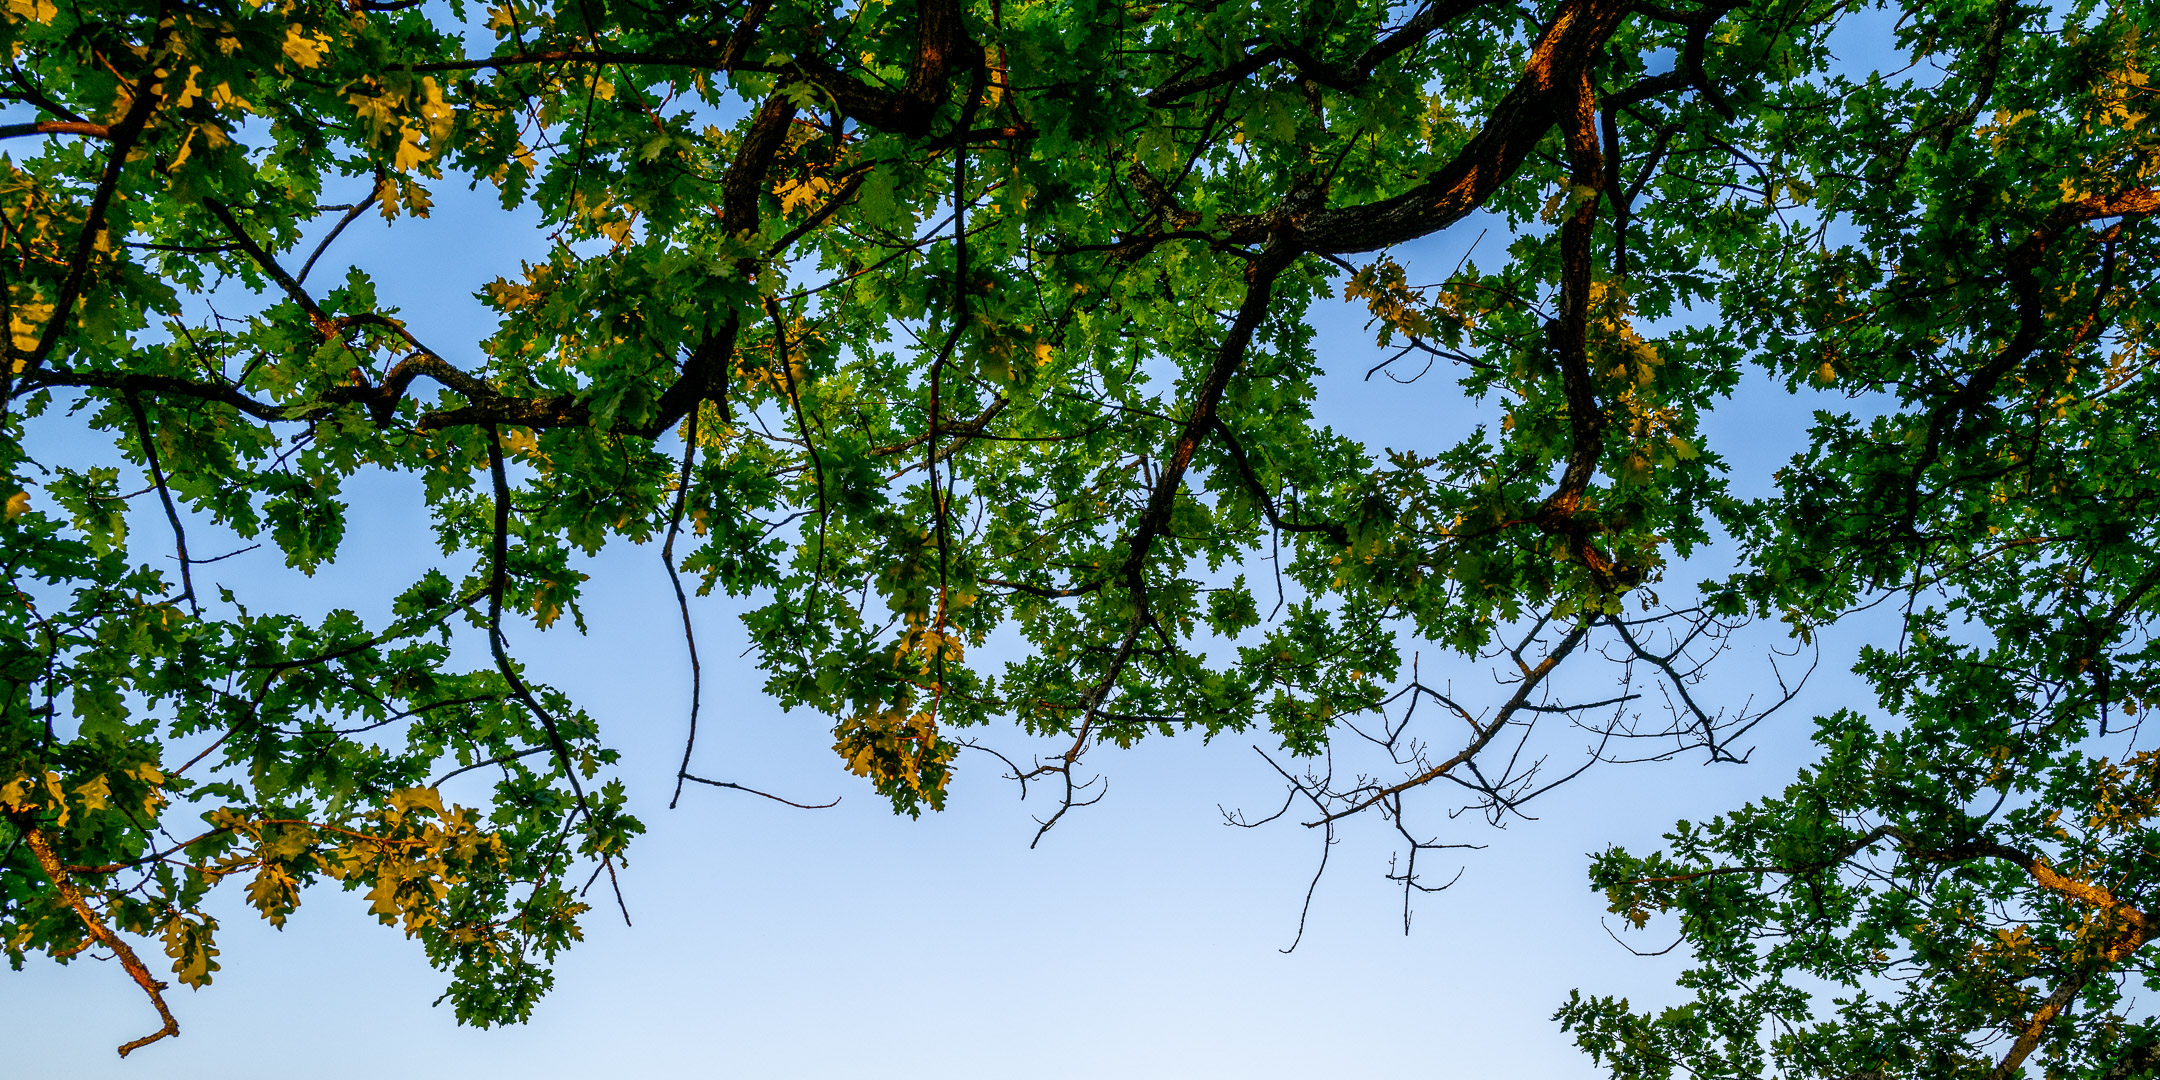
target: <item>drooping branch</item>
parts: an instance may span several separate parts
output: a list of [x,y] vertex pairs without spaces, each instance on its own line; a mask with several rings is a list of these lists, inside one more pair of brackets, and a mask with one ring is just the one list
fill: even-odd
[[[499,434],[491,428],[486,433],[492,494],[493,515],[487,591],[486,629],[491,657],[515,699],[541,724],[549,746],[573,793],[575,812],[583,817],[598,841],[598,822],[578,774],[576,761],[552,713],[540,702],[522,678],[509,655],[502,625],[503,596],[508,582],[508,549],[510,493]],[[607,872],[626,925],[632,923],[613,866],[613,853],[598,849],[599,866]]]
[[1085,785],[1075,786],[1073,768],[1090,743],[1095,726],[1130,661],[1140,638],[1152,623],[1145,574],[1151,550],[1169,522],[1185,476],[1203,439],[1217,428],[1217,411],[1231,379],[1243,365],[1253,337],[1270,310],[1275,280],[1297,257],[1295,252],[1277,244],[1247,265],[1245,297],[1217,347],[1209,370],[1197,388],[1176,442],[1159,468],[1147,502],[1125,539],[1127,552],[1116,576],[1127,592],[1133,609],[1126,627],[1102,673],[1087,690],[1081,719],[1071,745],[1052,762],[1023,775],[1028,779],[1055,773],[1064,780],[1064,797],[1058,809],[1041,824],[1035,844],[1072,808],[1090,803],[1077,800]]
[[[1601,447],[1602,418],[1591,390],[1582,334],[1588,312],[1590,232],[1604,169],[1597,152],[1588,63],[1617,26],[1626,8],[1610,0],[1565,0],[1535,46],[1523,76],[1464,150],[1420,189],[1381,203],[1338,209],[1317,208],[1318,188],[1298,191],[1266,213],[1222,218],[1227,240],[1265,247],[1247,260],[1247,293],[1195,394],[1178,439],[1160,466],[1143,509],[1126,538],[1126,555],[1116,575],[1131,598],[1133,613],[1101,673],[1088,688],[1075,739],[1056,761],[1030,774],[1061,773],[1068,782],[1068,799],[1044,824],[1037,840],[1072,807],[1071,773],[1143,635],[1153,623],[1145,579],[1146,560],[1167,523],[1194,453],[1204,438],[1223,432],[1215,411],[1269,307],[1273,279],[1304,253],[1332,254],[1389,245],[1442,229],[1480,205],[1519,168],[1534,146],[1558,123],[1568,137],[1571,157],[1591,190],[1572,227],[1569,249],[1579,272],[1569,272],[1563,290],[1572,301],[1572,339],[1563,325],[1557,345],[1571,351],[1579,377],[1569,386],[1577,433],[1573,485],[1564,479],[1557,502],[1549,500],[1541,519],[1567,531],[1595,575],[1610,567],[1590,544],[1574,513]],[[1458,760],[1404,787],[1430,782],[1461,764]],[[1462,758],[1468,760],[1505,725],[1498,724]],[[1558,653],[1572,651],[1586,628],[1579,625]],[[1543,678],[1527,671],[1525,693]],[[1157,189],[1153,201],[1167,205],[1168,193]]]
[[693,411],[688,419],[684,436],[685,443],[678,489],[670,513],[661,554],[664,566],[677,600],[691,671],[691,696],[685,744],[669,806],[673,810],[679,800],[695,746],[702,694],[702,669],[691,612],[676,562],[675,548],[694,475],[698,442],[698,413]]
[[62,899],[76,914],[92,938],[113,952],[128,974],[145,993],[162,1020],[161,1028],[150,1035],[127,1042],[117,1049],[122,1059],[133,1051],[167,1037],[179,1035],[179,1027],[161,994],[167,985],[154,977],[128,944],[112,931],[90,906],[53,848],[49,837],[30,814],[9,814],[10,823],[20,832],[33,855]]
[[136,433],[145,457],[145,463],[173,532],[180,574],[183,585],[182,598],[188,603],[191,612],[199,613],[191,569],[192,560],[189,554],[184,526],[173,500],[158,456],[155,437],[139,396],[129,393],[126,399],[136,425]]
[[1217,410],[1232,377],[1242,368],[1254,336],[1270,310],[1275,280],[1295,259],[1297,252],[1287,244],[1272,246],[1247,267],[1245,295],[1236,316],[1227,327],[1207,373],[1196,390],[1178,438],[1159,470],[1147,503],[1129,535],[1122,576],[1137,596],[1145,590],[1141,573],[1154,543],[1167,525],[1185,475],[1202,440],[1217,427]]

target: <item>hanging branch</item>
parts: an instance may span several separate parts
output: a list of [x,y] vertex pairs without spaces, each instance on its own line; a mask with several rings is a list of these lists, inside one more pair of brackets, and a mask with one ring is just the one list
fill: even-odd
[[151,1034],[123,1044],[117,1050],[123,1059],[133,1051],[179,1033],[179,1027],[161,993],[168,985],[154,977],[128,944],[112,931],[90,906],[55,852],[46,833],[29,814],[10,814],[9,821],[22,835],[32,853],[65,904],[75,912],[92,938],[112,951],[128,974],[145,993],[162,1020],[162,1028]]
[[678,803],[695,744],[701,700],[702,670],[687,596],[680,580],[674,549],[692,480],[698,437],[698,413],[692,412],[687,423],[680,485],[676,494],[662,551],[663,562],[678,604],[691,670],[691,697],[685,746],[668,808],[673,810]]
[[[541,705],[515,669],[507,651],[501,621],[503,593],[508,579],[507,552],[510,506],[510,494],[499,436],[491,427],[485,431],[494,496],[494,510],[488,591],[487,631],[492,658],[516,698],[543,727],[549,744],[572,790],[578,813],[584,817],[597,843],[599,826],[577,773],[576,763],[552,714]],[[626,926],[632,924],[612,863],[612,853],[599,852],[600,864],[607,872]]]
[[182,597],[188,604],[191,614],[200,615],[190,569],[192,562],[189,554],[184,527],[168,488],[158,457],[154,436],[139,397],[132,392],[124,395],[136,423],[138,439],[143,449],[147,468],[173,531],[183,588]]

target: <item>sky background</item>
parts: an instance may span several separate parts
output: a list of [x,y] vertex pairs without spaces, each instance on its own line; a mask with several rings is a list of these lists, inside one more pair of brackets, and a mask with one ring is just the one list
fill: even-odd
[[[1100,746],[1087,759],[1109,778],[1108,798],[1069,815],[1034,851],[1027,847],[1048,800],[1019,801],[993,758],[964,754],[948,811],[911,822],[838,766],[824,717],[782,711],[762,695],[733,600],[695,600],[707,700],[694,772],[839,807],[807,813],[738,792],[693,787],[666,810],[688,702],[688,666],[658,548],[618,545],[586,563],[586,637],[565,627],[516,639],[529,669],[599,717],[648,830],[621,881],[635,925],[626,928],[597,888],[584,942],[557,964],[557,985],[526,1026],[486,1031],[457,1027],[417,943],[373,921],[359,896],[317,887],[281,932],[228,895],[218,898],[223,969],[207,990],[168,993],[184,1034],[119,1061],[112,1048],[157,1026],[147,1002],[113,962],[31,960],[21,973],[0,975],[0,1077],[378,1077],[387,1069],[488,1077],[1301,1077],[1322,1073],[1579,1079],[1601,1075],[1549,1018],[1573,988],[1666,1004],[1683,957],[1636,958],[1607,934],[1603,898],[1586,887],[1586,854],[1616,843],[1643,850],[1678,818],[1703,818],[1784,785],[1808,756],[1809,716],[1871,701],[1845,668],[1879,621],[1839,627],[1802,699],[1751,736],[1753,763],[1705,767],[1698,756],[1657,764],[1596,767],[1502,830],[1444,818],[1445,792],[1428,793],[1427,830],[1488,849],[1425,855],[1440,880],[1465,867],[1452,890],[1418,899],[1412,933],[1403,934],[1400,891],[1385,880],[1393,835],[1378,819],[1350,823],[1315,894],[1302,943],[1288,955],[1320,839],[1288,818],[1256,831],[1226,828],[1220,807],[1272,812],[1283,788],[1248,739],[1151,738],[1128,752]],[[359,264],[425,341],[469,369],[490,323],[471,293],[546,249],[531,220],[445,181],[430,221],[358,221],[310,278],[325,287]],[[360,477],[342,560],[312,580],[283,569],[267,551],[201,569],[197,575],[310,613],[345,606],[373,615],[436,554],[414,484]],[[1409,386],[1362,378],[1377,356],[1361,312],[1336,303],[1318,311],[1322,420],[1375,446],[1432,448],[1458,439],[1466,415],[1446,371]],[[1810,410],[1832,403],[1752,382],[1706,423],[1707,446],[1729,458],[1742,491],[1762,492],[1769,472],[1802,444]],[[1710,696],[1730,704],[1761,688],[1760,654],[1780,641],[1767,629],[1744,642]],[[1413,281],[1443,275],[1483,227],[1472,219],[1410,252]],[[1425,651],[1427,681],[1490,679],[1484,670]],[[80,436],[57,418],[39,429],[37,451],[81,451]],[[160,551],[164,526],[151,506],[135,522],[138,553]],[[1048,748],[993,728],[987,738],[1016,759]],[[477,801],[487,781],[471,775],[445,787],[451,799]],[[1581,737],[1551,739],[1556,768],[1582,752]],[[1504,242],[1496,229],[1478,253],[1496,263]],[[1663,947],[1657,923],[1636,946]],[[224,551],[190,529],[198,553]]]

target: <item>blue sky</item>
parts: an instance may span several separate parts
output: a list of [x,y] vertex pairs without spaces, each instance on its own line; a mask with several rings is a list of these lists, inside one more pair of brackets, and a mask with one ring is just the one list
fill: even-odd
[[[487,1077],[1294,1077],[1326,1072],[1572,1078],[1599,1075],[1547,1018],[1573,988],[1665,1002],[1681,958],[1636,959],[1605,933],[1602,899],[1584,885],[1585,854],[1615,842],[1645,848],[1678,817],[1704,817],[1784,784],[1806,754],[1807,716],[1868,701],[1844,670],[1864,628],[1832,637],[1821,673],[1795,708],[1757,732],[1753,765],[1704,767],[1698,759],[1593,770],[1502,831],[1436,818],[1452,839],[1481,842],[1453,890],[1419,900],[1414,933],[1402,934],[1399,893],[1382,878],[1394,847],[1378,821],[1352,824],[1319,887],[1302,945],[1285,956],[1318,850],[1315,834],[1288,821],[1255,831],[1225,828],[1219,806],[1272,810],[1282,789],[1247,740],[1158,739],[1089,756],[1111,784],[1104,802],[1071,815],[1034,851],[1028,847],[1043,800],[1021,804],[987,758],[968,756],[947,813],[909,822],[836,766],[821,718],[783,712],[763,697],[730,601],[697,602],[708,689],[696,771],[839,807],[805,813],[736,792],[690,789],[675,812],[665,809],[688,697],[688,671],[657,549],[617,546],[588,564],[587,634],[527,635],[520,655],[602,720],[649,831],[622,880],[636,926],[625,928],[596,889],[587,942],[568,954],[530,1026],[492,1031],[465,1029],[430,1004],[444,981],[397,931],[376,925],[357,896],[317,889],[281,933],[225,897],[222,970],[209,990],[170,995],[184,1032],[121,1063],[111,1048],[155,1027],[148,1006],[114,963],[37,961],[0,981],[6,1043],[0,1077],[379,1077],[386,1069]],[[366,266],[424,339],[467,368],[486,326],[472,291],[546,249],[527,221],[443,184],[434,220],[358,223],[310,280],[336,281],[345,262]],[[204,575],[306,609],[377,609],[435,553],[413,490],[363,478],[342,562],[313,580],[282,570],[273,557],[237,558]],[[1360,378],[1376,356],[1358,313],[1339,306],[1320,311],[1323,420],[1376,446],[1435,446],[1454,439],[1455,393],[1444,371],[1409,387]],[[1801,442],[1811,402],[1753,383],[1708,423],[1709,442],[1752,490]],[[1417,266],[1445,271],[1478,230],[1468,222],[1414,254]],[[1008,731],[991,734],[1009,754],[1038,750]],[[141,518],[141,550],[156,550],[159,519]],[[41,438],[73,438],[56,423]]]
[[[221,972],[209,990],[172,994],[185,1033],[121,1063],[111,1047],[154,1026],[138,993],[112,963],[36,963],[0,981],[12,1075],[188,1077],[375,1076],[386,1067],[483,1076],[933,1077],[1293,1077],[1320,1070],[1574,1078],[1597,1075],[1547,1018],[1572,987],[1663,1001],[1678,958],[1635,959],[1605,934],[1602,900],[1584,886],[1584,854],[1615,842],[1647,846],[1678,817],[1706,815],[1785,782],[1805,748],[1805,711],[1760,731],[1755,765],[1706,767],[1695,761],[1599,768],[1539,804],[1540,819],[1497,831],[1469,821],[1441,827],[1489,849],[1462,853],[1460,884],[1419,902],[1413,934],[1402,934],[1398,894],[1382,877],[1393,849],[1377,821],[1350,827],[1318,891],[1304,942],[1286,957],[1318,839],[1289,820],[1256,832],[1225,828],[1217,806],[1273,809],[1281,789],[1248,740],[1161,739],[1090,754],[1111,783],[1107,800],[1070,816],[1036,851],[1027,849],[1042,799],[1023,805],[985,757],[967,756],[949,812],[909,822],[838,768],[820,718],[782,712],[762,696],[729,601],[699,601],[709,695],[697,771],[840,807],[805,813],[736,792],[691,788],[676,812],[664,809],[687,702],[687,667],[656,549],[618,546],[588,564],[587,634],[528,635],[520,654],[604,721],[650,831],[623,880],[635,927],[597,909],[530,1026],[481,1032],[428,1005],[443,984],[412,942],[372,921],[358,897],[318,888],[281,933],[226,898]],[[447,192],[435,221],[358,230],[335,253],[375,268],[384,295],[446,352],[475,339],[477,306],[461,300],[536,242],[513,218],[458,213],[464,197]],[[214,579],[307,608],[376,609],[434,553],[411,489],[363,478],[344,561],[311,581],[249,556],[212,568]],[[1408,387],[1360,378],[1375,355],[1356,311],[1321,311],[1324,419],[1379,446],[1429,445],[1452,436],[1453,388],[1443,375]],[[1714,420],[1712,444],[1757,478],[1798,444],[1807,405],[1760,385]],[[1859,702],[1834,655],[1802,704],[1818,711]],[[1475,233],[1461,230],[1425,256],[1446,260]],[[1007,731],[992,736],[1010,754],[1037,750]],[[139,520],[145,551],[162,523]]]

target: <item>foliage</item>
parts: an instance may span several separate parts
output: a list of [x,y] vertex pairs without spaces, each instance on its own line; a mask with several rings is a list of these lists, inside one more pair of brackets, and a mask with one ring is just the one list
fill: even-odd
[[[637,832],[596,723],[515,661],[504,625],[577,622],[578,553],[656,540],[697,592],[755,597],[747,624],[774,697],[830,716],[840,759],[907,814],[941,807],[969,729],[1006,721],[1063,748],[1016,774],[1083,801],[1075,767],[1090,745],[1255,729],[1307,756],[1396,701],[1433,702],[1471,730],[1449,756],[1382,725],[1401,782],[1285,776],[1327,824],[1371,810],[1404,829],[1419,890],[1403,795],[1446,778],[1498,816],[1546,788],[1532,770],[1478,765],[1536,720],[1633,700],[1559,700],[1551,673],[1591,643],[1680,691],[1668,727],[1608,723],[1599,746],[1655,735],[1718,758],[1761,715],[1697,706],[1698,648],[1747,618],[1783,619],[1803,640],[1863,605],[1901,604],[1906,633],[1864,659],[1884,708],[1821,721],[1823,760],[1782,797],[1673,834],[1669,852],[1601,857],[1596,880],[1637,925],[1671,911],[1696,957],[1694,1005],[1654,1016],[1579,996],[1561,1018],[1615,1074],[2011,1075],[2032,1052],[2058,1075],[2102,1075],[2160,1052],[2120,995],[2143,971],[2154,759],[2133,742],[2153,686],[2147,312],[2156,145],[2147,116],[2146,7],[1912,0],[1889,12],[1839,0],[1609,0],[1128,4],[1099,0],[452,2],[8,0],[0,216],[9,363],[0,380],[6,600],[0,600],[0,936],[12,959],[111,949],[162,1014],[162,983],[121,935],[154,935],[190,986],[217,970],[208,895],[229,876],[273,923],[328,877],[424,943],[464,1021],[524,1019],[585,910],[576,873],[614,874]],[[367,271],[307,283],[332,240],[363,214],[410,222],[451,182],[485,186],[547,229],[549,252],[484,289],[495,332],[441,352],[380,301]],[[314,619],[196,590],[188,528],[263,539],[295,570],[334,573],[360,475],[389,474],[425,497],[441,558],[374,626],[345,610]],[[1314,421],[1321,357],[1305,315],[1335,295],[1366,306],[1381,345],[1448,366],[1477,421],[1430,449],[1379,452]],[[1821,405],[1811,445],[1761,501],[1738,498],[1698,425],[1754,369]],[[1514,689],[1481,709],[1404,676],[1406,642],[1498,658]],[[1421,284],[1417,241],[1470,222],[1505,233],[1505,258]],[[1658,604],[1675,561],[1727,551],[1738,567],[1683,608]],[[1909,71],[1861,71],[1834,52],[1894,19]],[[484,766],[498,777],[477,808],[445,802],[441,783]],[[53,433],[71,423],[104,434],[117,459]],[[137,505],[170,535],[129,533]]]
[[2160,143],[2147,120],[2150,10],[2085,4],[2050,10],[2003,3],[1904,23],[1898,45],[1948,73],[1934,84],[1825,74],[1821,109],[1783,108],[1783,156],[1767,183],[1804,191],[1822,229],[1777,265],[1764,264],[1724,307],[1736,336],[1790,379],[1853,384],[1876,415],[1818,412],[1810,450],[1779,473],[1776,493],[1732,518],[1747,568],[1725,585],[1724,602],[1814,628],[1877,601],[1900,607],[1898,638],[1865,648],[1858,670],[1879,692],[1880,716],[1843,711],[1817,722],[1822,759],[1780,795],[1669,834],[1669,849],[1643,858],[1614,849],[1597,860],[1593,877],[1635,925],[1670,912],[1697,964],[1682,980],[1694,1002],[1651,1015],[1610,999],[1576,997],[1560,1016],[1617,1076],[1970,1076],[2133,1077],[2160,1067],[2160,1031],[2134,998],[2159,984],[2141,950],[2153,932],[2154,753],[2138,740],[2155,679],[2153,494],[2150,211]]

